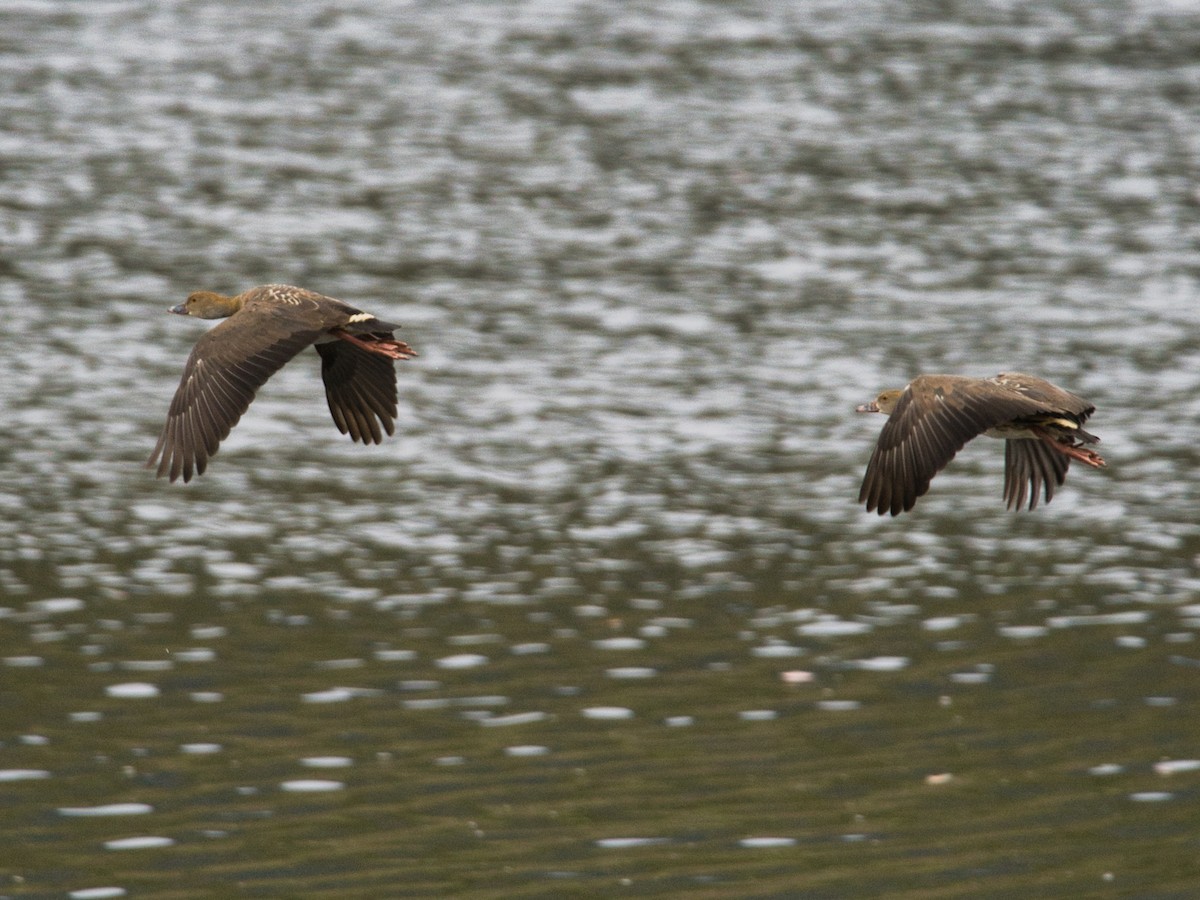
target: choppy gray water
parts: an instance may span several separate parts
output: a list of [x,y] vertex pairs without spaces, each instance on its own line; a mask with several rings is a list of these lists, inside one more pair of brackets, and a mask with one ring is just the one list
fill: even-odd
[[[1195,471],[1200,430],[1200,16],[1186,3],[557,3],[101,2],[15,2],[0,7],[0,511],[0,894],[7,896],[549,896],[828,897],[1195,896],[1200,792],[1200,529]],[[267,281],[299,283],[399,321],[421,358],[401,365],[402,434],[378,447],[352,445],[329,421],[312,352],[272,378],[198,483],[170,486],[142,469],[200,323],[163,314],[192,289],[236,290]],[[1018,516],[1003,510],[1000,444],[980,440],[963,451],[910,516],[882,521],[854,502],[879,421],[853,415],[854,405],[922,370],[987,374],[1033,370],[1090,398],[1109,469],[1074,471],[1051,506]]]

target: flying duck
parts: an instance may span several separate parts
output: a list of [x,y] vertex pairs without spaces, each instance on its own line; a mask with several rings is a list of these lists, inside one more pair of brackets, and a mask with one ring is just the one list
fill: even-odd
[[146,466],[173,482],[180,477],[186,482],[205,471],[208,460],[247,409],[257,390],[278,370],[308,345],[314,345],[319,355],[328,406],[338,430],[359,443],[381,443],[383,431],[392,436],[397,412],[397,392],[394,362],[416,356],[410,346],[392,335],[398,327],[339,300],[295,286],[271,284],[253,288],[232,297],[204,290],[190,294],[185,303],[170,308],[168,312],[208,319],[226,318],[199,339],[186,362],[181,381],[170,406],[166,423]]
[[1035,508],[1042,491],[1048,504],[1057,486],[1063,485],[1071,459],[1099,469],[1106,465],[1104,459],[1083,445],[1098,443],[1100,439],[1082,428],[1095,409],[1091,403],[1043,379],[1020,373],[1003,373],[987,379],[950,375],[920,375],[903,388],[883,391],[874,401],[857,407],[857,412],[880,412],[888,416],[869,462],[858,499],[868,510],[893,516],[912,509],[917,499],[928,491],[932,477],[947,465],[967,442],[981,434],[1005,440],[1005,500],[1009,509]]

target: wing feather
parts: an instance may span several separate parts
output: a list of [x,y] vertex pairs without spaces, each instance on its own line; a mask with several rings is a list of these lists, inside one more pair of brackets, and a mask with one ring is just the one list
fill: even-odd
[[362,349],[345,341],[332,341],[316,345],[322,360],[322,375],[331,416],[339,431],[362,443],[382,443],[384,430],[388,436],[394,434],[398,397],[394,364],[391,359]]
[[249,406],[257,390],[281,367],[320,336],[322,329],[296,329],[293,322],[244,309],[205,333],[196,344],[186,363],[180,384],[171,402],[166,423],[146,466],[173,482],[181,477],[185,482],[206,469],[207,462]]

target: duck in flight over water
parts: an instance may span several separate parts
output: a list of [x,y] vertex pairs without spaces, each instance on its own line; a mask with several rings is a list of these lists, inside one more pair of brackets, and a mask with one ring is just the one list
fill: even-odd
[[397,413],[397,391],[394,361],[415,357],[413,349],[392,335],[398,327],[341,301],[295,286],[272,284],[256,287],[232,297],[206,291],[192,293],[183,304],[171,308],[169,312],[209,319],[226,319],[200,337],[188,359],[159,440],[145,465],[172,482],[204,473],[209,459],[252,402],[258,388],[305,347],[314,345],[320,358],[327,402],[336,427],[357,442],[381,444],[384,432],[393,435]]
[[857,412],[879,412],[888,416],[869,462],[858,499],[869,510],[894,516],[912,509],[917,499],[926,493],[935,474],[945,467],[966,443],[980,434],[1005,440],[1005,498],[1008,509],[1035,508],[1042,493],[1048,504],[1058,486],[1063,484],[1072,459],[1098,469],[1106,466],[1104,459],[1084,445],[1099,443],[1099,438],[1082,429],[1095,406],[1046,380],[1022,373],[1003,373],[988,379],[951,375],[920,375],[903,388],[883,391],[874,401],[857,407]]

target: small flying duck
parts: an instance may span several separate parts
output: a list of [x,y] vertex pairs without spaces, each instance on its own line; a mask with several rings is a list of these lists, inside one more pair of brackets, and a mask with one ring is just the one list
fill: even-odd
[[879,412],[888,416],[869,462],[858,499],[869,510],[894,516],[912,509],[917,499],[926,493],[935,474],[945,467],[968,441],[981,434],[1005,440],[1005,498],[1008,509],[1035,508],[1042,493],[1048,504],[1056,488],[1064,483],[1071,459],[1097,469],[1106,466],[1105,460],[1085,446],[1100,441],[1082,427],[1095,408],[1091,403],[1041,378],[1019,373],[1003,373],[987,379],[950,375],[920,375],[902,389],[883,390],[874,401],[857,407],[857,412]]
[[227,319],[201,336],[186,362],[181,381],[170,405],[166,423],[146,466],[172,482],[204,473],[209,459],[251,403],[258,388],[305,347],[314,345],[319,355],[327,402],[337,429],[359,443],[381,443],[384,431],[392,436],[397,412],[397,391],[394,361],[409,359],[416,355],[410,346],[392,335],[399,326],[383,321],[340,300],[294,286],[269,283],[230,297],[204,290],[190,294],[184,303],[168,309],[172,313],[207,319]]

